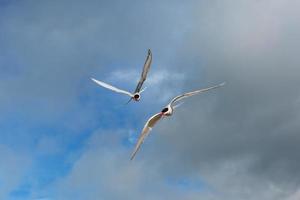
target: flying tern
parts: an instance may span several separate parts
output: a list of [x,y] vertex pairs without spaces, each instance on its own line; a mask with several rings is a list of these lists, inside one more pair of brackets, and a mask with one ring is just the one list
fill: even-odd
[[143,88],[142,90],[142,86],[145,81],[147,77],[148,72],[149,72],[152,60],[152,53],[150,49],[149,48],[148,53],[143,69],[140,79],[138,83],[134,92],[134,93],[129,92],[122,89],[117,88],[111,85],[95,79],[93,78],[90,79],[94,81],[94,82],[103,87],[111,90],[115,92],[125,94],[129,96],[130,96],[130,101],[129,99],[128,103],[132,100],[139,101],[141,96],[141,93],[147,88]]
[[133,152],[131,156],[131,160],[133,160],[136,154],[140,148],[145,139],[148,135],[156,123],[165,116],[169,117],[170,116],[171,116],[176,108],[182,104],[182,103],[175,105],[174,104],[185,98],[201,93],[205,92],[209,90],[218,88],[226,84],[225,83],[224,81],[223,83],[210,87],[203,89],[198,90],[182,94],[175,97],[171,100],[169,104],[162,109],[161,112],[158,113],[149,118],[144,127],[137,142]]

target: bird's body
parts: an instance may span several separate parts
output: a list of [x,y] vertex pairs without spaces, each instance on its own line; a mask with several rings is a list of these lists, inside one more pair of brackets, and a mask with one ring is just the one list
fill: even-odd
[[157,122],[165,116],[168,117],[172,116],[176,107],[180,106],[182,104],[173,105],[177,102],[185,98],[213,89],[223,86],[226,83],[223,83],[218,85],[207,88],[194,91],[182,94],[183,95],[179,95],[172,99],[169,104],[162,109],[161,112],[158,113],[152,116],[146,123],[139,138],[134,150],[131,156],[131,160],[133,159],[140,148],[146,137],[147,137],[151,130]]
[[141,96],[141,94],[137,92],[135,94],[134,92],[132,99],[135,101],[139,101]]
[[149,72],[152,60],[152,54],[150,49],[149,48],[148,53],[143,69],[140,79],[138,83],[134,92],[134,93],[129,92],[115,87],[111,85],[95,79],[93,78],[91,78],[94,82],[103,87],[111,90],[115,92],[124,94],[129,96],[130,98],[131,99],[127,102],[129,103],[131,100],[138,101],[139,101],[141,97],[141,94],[145,89],[146,88],[142,89],[142,86],[145,81],[147,77],[148,72]]
[[162,109],[161,114],[164,116],[171,116],[173,113],[174,107],[173,109],[171,105],[167,105],[166,107]]

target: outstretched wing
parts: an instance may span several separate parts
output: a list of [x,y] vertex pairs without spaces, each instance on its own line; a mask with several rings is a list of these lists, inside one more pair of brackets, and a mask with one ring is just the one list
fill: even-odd
[[145,125],[140,136],[133,152],[131,156],[131,160],[133,159],[140,148],[145,139],[148,135],[155,124],[162,118],[162,114],[161,113],[157,113],[148,120]]
[[125,94],[131,97],[133,96],[130,92],[123,90],[117,88],[113,86],[103,82],[95,79],[93,78],[90,79],[92,80],[99,85],[103,87],[119,93]]
[[149,48],[148,53],[143,69],[140,79],[137,86],[135,90],[135,94],[136,92],[140,92],[140,91],[145,80],[146,80],[147,74],[150,68],[152,60],[152,54],[150,49]]
[[209,90],[218,88],[225,85],[225,82],[222,83],[218,85],[207,88],[194,91],[190,92],[180,95],[179,95],[172,99],[172,102],[171,100],[170,104],[172,107],[174,103],[179,101],[183,99],[197,94],[208,91]]

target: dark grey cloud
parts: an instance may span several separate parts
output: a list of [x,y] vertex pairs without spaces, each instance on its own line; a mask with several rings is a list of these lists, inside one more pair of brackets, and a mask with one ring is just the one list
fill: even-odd
[[[179,109],[172,120],[165,121],[156,132],[156,139],[147,146],[152,154],[143,156],[152,156],[152,159],[162,156],[160,160],[162,167],[167,173],[175,174],[201,174],[209,181],[213,178],[215,173],[221,175],[213,181],[216,186],[225,176],[229,185],[218,188],[227,193],[229,199],[282,199],[285,193],[298,188],[300,179],[298,178],[300,161],[299,152],[300,131],[299,121],[300,117],[299,104],[300,93],[297,88],[299,84],[300,61],[297,53],[300,46],[299,40],[294,37],[300,33],[296,20],[300,17],[294,8],[300,4],[294,1],[256,1],[226,2],[216,1],[202,3],[199,12],[195,12],[195,18],[200,19],[195,24],[194,28],[187,36],[188,40],[178,52],[181,56],[181,63],[193,58],[194,67],[186,68],[188,76],[194,78],[186,83],[187,90],[220,82],[225,80],[228,84],[222,89],[196,97],[187,101],[183,108]],[[232,166],[235,173],[228,177],[226,169],[227,164]],[[283,191],[277,193],[268,188],[268,184],[273,185]],[[260,194],[257,187],[265,188]],[[196,79],[197,75],[204,79]],[[231,183],[236,186],[230,188]],[[231,193],[232,188],[237,188]],[[270,196],[264,196],[264,192]],[[246,190],[251,191],[248,195]]]

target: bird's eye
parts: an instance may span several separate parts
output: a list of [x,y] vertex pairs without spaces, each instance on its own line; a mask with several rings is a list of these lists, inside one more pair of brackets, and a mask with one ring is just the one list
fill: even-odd
[[138,99],[140,97],[138,96],[140,95],[136,94],[135,93],[134,98]]
[[164,108],[161,112],[164,113],[168,111],[168,108]]

